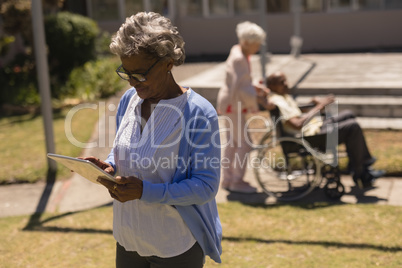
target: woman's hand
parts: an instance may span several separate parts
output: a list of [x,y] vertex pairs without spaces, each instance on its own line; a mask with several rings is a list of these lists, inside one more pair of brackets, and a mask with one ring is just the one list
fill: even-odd
[[266,97],[270,94],[270,89],[266,87],[263,84],[262,86],[262,82],[261,81],[261,85],[256,85],[254,86],[257,94],[257,96]]
[[[261,86],[255,86],[255,87],[257,94],[257,103],[261,106],[270,111],[271,110],[275,109],[276,106],[273,103],[269,102],[269,97],[270,92],[269,88],[259,85]],[[262,82],[261,83],[262,85]]]
[[133,176],[126,177],[116,176],[116,183],[109,180],[100,178],[99,177],[97,181],[106,187],[109,191],[111,197],[121,202],[125,202],[131,200],[140,199],[142,195],[143,187],[142,180]]
[[113,167],[109,164],[103,161],[99,160],[100,159],[93,156],[89,156],[91,157],[77,157],[80,159],[87,160],[93,163],[103,170],[109,174],[113,175],[115,172]]

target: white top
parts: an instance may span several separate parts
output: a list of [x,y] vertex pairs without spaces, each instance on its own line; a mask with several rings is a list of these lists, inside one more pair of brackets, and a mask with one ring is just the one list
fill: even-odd
[[[118,175],[123,176],[135,176],[153,183],[167,183],[171,182],[177,166],[179,145],[183,127],[183,119],[182,112],[190,94],[190,89],[179,97],[159,101],[141,133],[141,105],[143,100],[135,93],[128,106],[116,136],[114,144],[114,154]],[[166,258],[180,255],[192,247],[196,241],[189,229],[173,206],[155,203],[150,203],[140,200],[133,200],[122,203],[114,199],[113,212],[113,233],[117,242],[129,251],[135,251],[142,256],[156,256]]]
[[[297,135],[301,133],[301,131],[296,129],[292,127],[289,124],[285,124],[286,121],[294,117],[298,117],[302,115],[302,112],[298,106],[296,102],[290,95],[286,94],[284,95],[273,94],[269,96],[269,101],[276,105],[279,108],[281,116],[280,121],[281,119],[283,123],[283,130],[287,133],[293,135]],[[315,116],[307,122],[305,124],[302,128],[303,135],[307,136],[311,136],[316,134],[319,132],[322,125],[322,121],[319,116]]]

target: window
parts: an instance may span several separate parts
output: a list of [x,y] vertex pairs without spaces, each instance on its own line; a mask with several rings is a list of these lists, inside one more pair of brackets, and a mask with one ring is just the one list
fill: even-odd
[[368,10],[377,10],[381,9],[382,5],[382,0],[359,0],[358,3],[358,7],[359,9]]
[[319,12],[323,11],[323,1],[321,0],[303,0],[302,3],[302,8],[303,12]]
[[114,0],[93,0],[91,1],[92,13],[92,18],[96,20],[103,21],[113,20],[117,20],[119,19],[118,8],[118,2]]
[[334,8],[339,8],[348,7],[346,8],[350,7],[351,3],[351,0],[330,0],[330,6]]
[[141,0],[126,0],[125,3],[125,16],[128,17],[137,13],[144,10],[143,3],[143,1]]
[[246,14],[255,13],[259,12],[259,0],[235,0],[234,5],[234,9],[236,14]]
[[85,1],[73,0],[65,0],[63,3],[62,11],[63,10],[68,11],[74,13],[80,14],[85,16],[86,14],[87,16],[87,4]]
[[402,1],[400,0],[384,0],[384,7],[387,9],[401,9],[402,7]]
[[168,0],[162,0],[164,1],[158,0],[150,0],[151,8],[152,11],[155,12],[156,12],[164,16],[168,16],[169,15],[168,8]]
[[180,2],[178,6],[180,16],[202,16],[203,12],[203,0],[180,0]]
[[209,14],[214,15],[227,15],[231,14],[230,8],[229,5],[229,0],[209,0]]
[[267,12],[270,13],[287,13],[291,11],[290,8],[290,0],[267,0]]
[[352,0],[329,0],[328,11],[344,11],[351,10],[352,8]]

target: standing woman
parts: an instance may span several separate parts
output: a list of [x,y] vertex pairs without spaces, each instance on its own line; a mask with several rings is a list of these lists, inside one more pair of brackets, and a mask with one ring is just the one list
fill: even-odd
[[222,187],[231,191],[246,193],[255,193],[256,189],[243,180],[246,168],[245,161],[251,149],[251,140],[248,134],[245,117],[247,113],[253,113],[258,111],[257,99],[262,106],[267,107],[267,97],[268,89],[261,85],[253,85],[252,81],[250,65],[250,56],[258,52],[261,45],[265,42],[266,34],[262,28],[254,23],[248,21],[237,24],[236,31],[239,43],[232,47],[229,55],[226,61],[226,76],[224,85],[220,89],[218,94],[217,107],[218,111],[224,121],[226,137],[226,143],[223,147],[222,157],[227,165],[222,165]]
[[189,88],[182,87],[176,83],[171,72],[172,68],[184,63],[184,41],[170,20],[156,13],[142,12],[127,18],[113,38],[110,47],[111,51],[120,57],[122,64],[116,71],[121,78],[128,81],[132,87],[124,95],[120,101],[117,113],[117,131],[112,151],[105,162],[101,161],[94,157],[86,157],[111,174],[116,174],[117,183],[101,179],[97,180],[106,187],[113,198],[113,234],[117,242],[116,257],[116,267],[202,267],[205,261],[205,255],[209,255],[215,262],[220,262],[222,231],[215,199],[219,187],[220,173],[220,151],[219,128],[217,116],[212,104]]

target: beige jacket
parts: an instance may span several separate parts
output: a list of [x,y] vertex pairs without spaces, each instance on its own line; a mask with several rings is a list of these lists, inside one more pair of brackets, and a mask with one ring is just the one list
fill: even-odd
[[226,61],[226,75],[224,84],[220,89],[218,94],[217,105],[218,114],[219,113],[223,114],[228,112],[228,106],[231,112],[236,112],[240,109],[241,111],[254,112],[258,112],[258,107],[256,99],[257,94],[255,88],[252,84],[251,72],[250,65],[246,56],[242,53],[240,45],[238,44],[233,46]]

